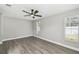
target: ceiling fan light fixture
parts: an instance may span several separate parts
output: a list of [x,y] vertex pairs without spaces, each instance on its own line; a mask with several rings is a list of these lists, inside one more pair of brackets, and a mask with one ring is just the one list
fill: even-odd
[[30,15],[33,17],[35,15]]
[[34,19],[36,17],[33,15],[30,16]]

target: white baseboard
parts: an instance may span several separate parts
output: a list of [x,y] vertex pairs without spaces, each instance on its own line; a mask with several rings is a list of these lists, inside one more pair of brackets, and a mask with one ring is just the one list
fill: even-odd
[[23,36],[12,38],[4,39],[0,42],[11,40],[18,39],[20,38],[29,37],[33,35],[29,35],[27,36]]
[[37,36],[33,36],[44,40],[45,40],[58,45],[71,49],[75,51],[78,51],[79,53],[79,49],[71,46],[67,45],[57,42],[50,40],[48,40],[48,39]]

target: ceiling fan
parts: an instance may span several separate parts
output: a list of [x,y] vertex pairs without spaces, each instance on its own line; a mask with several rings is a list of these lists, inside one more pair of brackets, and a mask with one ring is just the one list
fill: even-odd
[[34,19],[36,17],[42,17],[42,15],[38,15],[39,11],[37,10],[31,9],[31,12],[28,12],[24,10],[21,11],[27,13],[29,15],[23,15],[26,16],[30,16]]

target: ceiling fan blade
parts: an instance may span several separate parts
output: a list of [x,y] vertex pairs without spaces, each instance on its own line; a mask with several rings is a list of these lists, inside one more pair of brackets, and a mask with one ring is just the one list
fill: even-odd
[[9,4],[6,4],[6,6],[11,7],[13,5]]
[[24,10],[21,10],[26,13],[30,14],[32,14]]
[[42,17],[42,15],[34,15],[38,17]]
[[38,13],[40,11],[36,10],[35,10],[34,14]]

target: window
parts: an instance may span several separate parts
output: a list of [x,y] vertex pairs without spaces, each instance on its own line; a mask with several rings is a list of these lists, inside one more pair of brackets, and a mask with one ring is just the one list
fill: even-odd
[[65,39],[69,41],[78,41],[79,39],[79,17],[73,17],[69,18],[66,18],[65,21]]

